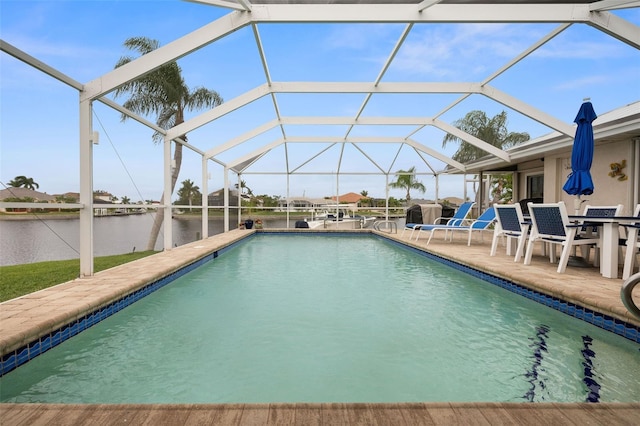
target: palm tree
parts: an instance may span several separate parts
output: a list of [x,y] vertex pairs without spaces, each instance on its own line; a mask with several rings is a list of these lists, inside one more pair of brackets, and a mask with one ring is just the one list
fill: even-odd
[[[124,204],[130,204],[131,202],[131,201],[128,196],[123,196],[121,199],[121,203]],[[126,214],[128,212],[128,208],[126,208],[124,210]]]
[[235,187],[237,190],[239,186],[240,187],[241,193],[245,193],[245,190],[248,195],[252,196],[253,194],[252,190],[247,186],[245,181],[243,180],[241,180],[239,185],[235,183]]
[[[466,114],[465,117],[454,122],[454,126],[500,149],[507,149],[530,139],[530,135],[525,132],[509,132],[507,128],[507,113],[504,111],[490,119],[483,111],[474,110]],[[464,163],[478,159],[486,155],[485,151],[448,133],[443,140],[442,146],[445,147],[449,142],[461,143],[452,159]],[[512,188],[512,181],[504,175],[493,176],[491,184],[495,202],[499,200],[505,202],[511,200]]]
[[406,189],[406,201],[408,204],[411,198],[410,193],[410,189],[415,189],[421,191],[423,194],[426,190],[426,187],[420,182],[416,180],[415,173],[415,166],[407,170],[400,170],[396,172],[397,177],[397,181],[389,183],[389,187],[397,189]]
[[[166,64],[136,80],[127,83],[116,90],[114,95],[130,94],[130,98],[123,103],[124,107],[138,114],[145,115],[157,115],[156,124],[163,129],[168,129],[184,122],[184,112],[193,110],[207,108],[214,108],[223,102],[222,97],[215,91],[200,87],[190,90],[184,81],[181,68],[175,61]],[[159,41],[145,37],[132,37],[123,42],[125,47],[142,55],[148,54],[159,47]],[[174,167],[171,172],[171,193],[173,193],[180,171],[182,160],[182,146],[179,142],[174,147]],[[156,215],[146,250],[154,250],[164,217],[164,209],[160,209]],[[116,64],[116,68],[131,62],[134,58],[125,55]],[[156,132],[153,136],[154,142],[158,143],[163,140],[162,135]],[[163,194],[160,201],[162,205],[171,198],[171,194]],[[186,135],[180,135],[181,140],[187,141]],[[122,114],[123,121],[130,117]]]
[[360,193],[360,194],[363,198],[362,200],[367,202],[368,206],[371,207],[372,207],[372,200],[369,196],[368,198],[368,191],[366,190],[362,190]]
[[39,184],[35,182],[33,178],[28,178],[25,176],[17,176],[9,182],[8,181],[8,186],[17,188],[22,187],[32,190],[39,188]]
[[[453,125],[459,129],[488,143],[500,149],[506,149],[531,139],[527,132],[509,132],[507,129],[507,113],[504,111],[490,119],[487,117],[486,112],[475,110],[466,114],[465,117],[454,122]],[[443,149],[450,142],[460,143],[460,147],[451,158],[463,164],[477,159],[487,154],[484,150],[470,144],[451,134],[447,134],[444,138],[442,143]]]
[[189,179],[182,181],[182,187],[178,191],[178,195],[180,198],[180,200],[188,200],[189,207],[191,207],[194,199],[200,195],[199,187],[195,183]]

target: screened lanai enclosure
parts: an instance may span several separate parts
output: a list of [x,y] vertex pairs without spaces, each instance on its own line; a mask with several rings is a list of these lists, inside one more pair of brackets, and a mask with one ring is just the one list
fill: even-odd
[[[606,112],[624,105],[609,105],[607,94],[618,93],[630,102],[638,100],[637,75],[617,74],[602,52],[616,49],[634,58],[636,72],[640,49],[639,1],[458,0],[304,1],[193,0],[177,2],[182,8],[201,15],[202,25],[186,29],[178,15],[157,24],[181,26],[183,35],[162,42],[157,49],[81,82],[72,71],[59,70],[20,44],[20,38],[1,40],[2,51],[78,91],[79,203],[70,205],[80,209],[80,246],[81,276],[93,275],[94,148],[105,135],[95,119],[94,109],[107,107],[160,134],[163,140],[162,179],[158,192],[175,195],[171,176],[176,167],[176,146],[196,160],[190,168],[204,195],[219,188],[238,188],[244,180],[254,185],[273,178],[285,198],[301,195],[309,182],[326,182],[325,193],[335,195],[368,185],[389,199],[389,184],[397,178],[399,170],[414,168],[416,177],[425,179],[438,201],[442,179],[454,175],[476,174],[463,162],[454,159],[458,145],[442,143],[447,134],[480,149],[487,158],[496,158],[508,166],[513,160],[510,151],[461,130],[457,124],[469,111],[482,110],[492,116],[507,110],[511,131],[528,131],[532,140],[550,133],[570,142],[575,134],[574,115],[585,96]],[[114,95],[115,90],[175,60],[191,78],[213,73],[218,80],[213,86],[224,98],[224,102],[211,109],[193,112],[175,126],[157,126],[155,116],[139,116],[122,106],[123,99]],[[172,220],[163,220],[164,249],[172,248]],[[202,196],[202,236],[208,235],[208,200]],[[176,207],[167,195],[158,207],[168,219]],[[230,204],[229,191],[224,191],[225,231],[229,230]],[[120,38],[142,35],[124,22]],[[580,43],[586,33],[597,41]],[[91,36],[82,42],[91,47]],[[134,18],[146,20],[144,13]]]

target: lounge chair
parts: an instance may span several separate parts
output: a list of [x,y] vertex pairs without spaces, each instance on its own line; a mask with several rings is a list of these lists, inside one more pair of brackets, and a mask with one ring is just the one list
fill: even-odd
[[453,221],[451,224],[443,225],[423,225],[418,231],[417,241],[421,232],[430,232],[429,238],[427,242],[428,246],[435,232],[439,230],[445,231],[445,239],[449,232],[451,232],[451,240],[453,240],[453,233],[457,231],[468,232],[468,244],[470,247],[472,235],[474,231],[482,233],[489,230],[491,225],[495,223],[496,218],[494,208],[490,207],[476,219],[467,224],[470,219]]
[[433,224],[425,224],[409,223],[405,224],[405,226],[401,235],[407,230],[410,229],[411,231],[409,238],[411,240],[415,231],[419,230],[422,226],[431,226],[439,224],[442,219],[447,219],[447,223],[444,225],[462,224],[467,218],[470,213],[472,208],[475,204],[475,202],[465,202],[459,206],[459,207],[452,217],[448,218],[444,218],[442,217],[436,218]]
[[[622,279],[626,280],[633,274],[635,259],[639,248],[640,250],[640,221],[634,224],[626,226],[627,230],[626,249],[627,250],[623,269]],[[635,209],[634,216],[640,218],[640,204],[638,204]]]
[[497,223],[494,232],[490,254],[490,256],[495,256],[499,237],[507,237],[507,255],[511,255],[512,239],[517,238],[517,247],[514,259],[517,263],[524,254],[524,249],[530,227],[530,223],[524,221],[522,210],[520,204],[506,204],[504,205],[495,205]]
[[[528,207],[531,216],[532,226],[525,257],[524,264],[528,266],[531,262],[535,242],[540,242],[561,245],[563,248],[557,270],[558,273],[564,273],[566,269],[570,254],[573,247],[579,245],[592,245],[598,242],[599,238],[586,238],[576,239],[576,235],[581,225],[572,224],[569,220],[566,207],[564,202],[545,204],[537,204],[529,203]],[[555,251],[552,246],[550,253],[550,262],[556,262]]]

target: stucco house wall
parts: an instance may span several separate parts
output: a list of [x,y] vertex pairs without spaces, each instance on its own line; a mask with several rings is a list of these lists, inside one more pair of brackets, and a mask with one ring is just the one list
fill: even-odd
[[[590,205],[624,205],[623,215],[631,215],[634,211],[636,204],[640,203],[640,100],[601,115],[594,121],[593,126],[595,140],[594,155],[591,172],[594,183],[594,194],[583,197]],[[576,197],[565,193],[562,189],[571,170],[571,151],[573,144],[573,138],[556,131],[506,150],[511,157],[509,162],[491,156],[487,156],[467,164],[466,174],[514,172],[513,200],[518,201],[531,197],[528,185],[528,176],[543,176],[543,200],[548,203],[564,201],[572,214],[575,210],[574,201]],[[619,176],[610,177],[611,163],[621,163],[626,160],[626,167],[621,171],[627,176],[627,180],[618,180]],[[584,202],[580,207],[584,209]]]
[[[619,141],[607,143],[596,143],[591,171],[592,178],[594,183],[594,194],[580,197],[587,202],[582,203],[581,211],[585,204],[598,205],[611,205],[622,204],[626,207],[623,214],[633,214],[632,176],[631,172],[633,165],[633,144],[628,141]],[[545,202],[551,202],[564,201],[570,213],[574,212],[574,201],[576,197],[568,194],[562,189],[571,171],[571,150],[545,157],[544,165],[545,181]],[[627,167],[622,171],[629,177],[623,181],[618,180],[618,177],[609,177],[611,163],[620,163],[626,159]]]

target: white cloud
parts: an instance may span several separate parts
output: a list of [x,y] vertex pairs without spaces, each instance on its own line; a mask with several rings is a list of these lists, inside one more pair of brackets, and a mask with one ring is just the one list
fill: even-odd
[[328,35],[323,41],[323,46],[328,50],[339,49],[366,50],[382,44],[391,48],[393,45],[393,34],[397,33],[399,38],[400,33],[398,25],[382,24],[367,25],[350,24],[348,25],[334,25]]
[[571,90],[590,87],[597,85],[602,84],[610,80],[612,76],[604,75],[592,75],[587,77],[576,79],[572,79],[556,86],[555,85],[555,89],[560,90]]
[[422,27],[416,26],[413,33],[407,40],[401,50],[394,64],[397,70],[413,74],[427,74],[454,79],[459,79],[463,77],[468,81],[469,75],[476,76],[481,76],[505,63],[511,58],[523,51],[539,37],[538,33],[542,28],[524,32],[512,25],[494,24],[448,26],[434,25]]
[[570,59],[587,59],[592,60],[612,58],[619,58],[624,56],[624,47],[619,43],[599,42],[591,40],[566,40],[561,43],[552,43],[548,46],[544,46],[536,51],[532,56],[547,59],[551,58]]

